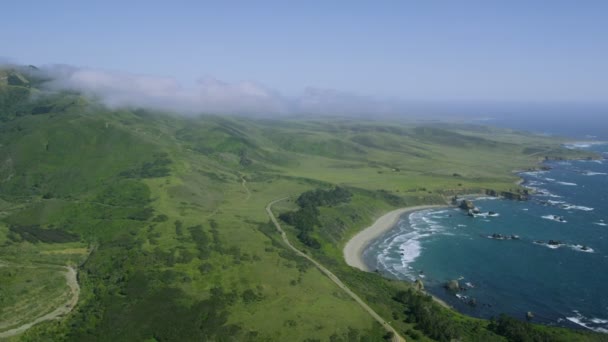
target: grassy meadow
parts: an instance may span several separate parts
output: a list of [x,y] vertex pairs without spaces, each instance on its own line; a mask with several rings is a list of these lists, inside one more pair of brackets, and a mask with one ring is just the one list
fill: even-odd
[[[310,263],[286,248],[263,208],[274,199],[291,196],[273,207],[277,214],[298,210],[296,200],[303,192],[340,186],[353,194],[348,202],[319,208],[318,223],[310,233],[321,245],[312,249],[299,241],[296,229],[283,223],[293,243],[329,268],[411,341],[445,340],[411,319],[414,299],[397,296],[413,286],[349,268],[342,259],[342,248],[348,239],[390,209],[418,204],[444,203],[454,194],[483,192],[487,189],[520,193],[513,171],[536,167],[544,158],[578,158],[592,156],[559,147],[563,140],[507,130],[461,124],[424,124],[341,119],[314,120],[278,119],[274,120],[211,116],[187,117],[138,109],[111,110],[75,93],[41,94],[35,78],[26,83],[0,85],[0,308],[0,333],[53,310],[65,298],[67,286],[59,265],[77,267],[80,300],[74,310],[63,319],[43,322],[9,340],[25,341],[383,341],[386,333],[371,317]],[[431,304],[442,323],[465,341],[504,341],[509,335],[490,328],[491,322],[466,317]],[[600,340],[603,336],[547,327],[528,326],[563,340]]]

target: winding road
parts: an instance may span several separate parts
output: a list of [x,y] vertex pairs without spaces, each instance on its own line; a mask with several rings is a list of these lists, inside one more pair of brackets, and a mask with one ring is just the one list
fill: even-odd
[[284,197],[270,202],[266,207],[266,211],[271,220],[280,234],[284,243],[292,250],[299,255],[305,258],[315,265],[318,269],[354,300],[371,316],[386,329],[387,332],[393,332],[393,342],[405,342],[404,338],[400,336],[398,332],[384,319],[370,307],[356,294],[351,290],[334,274],[321,264],[308,255],[294,247],[290,242],[285,232],[272,212],[272,205],[281,201],[288,199],[290,197]]

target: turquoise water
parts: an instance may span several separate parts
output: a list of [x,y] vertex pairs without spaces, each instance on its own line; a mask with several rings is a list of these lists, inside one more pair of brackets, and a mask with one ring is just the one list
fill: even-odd
[[[422,278],[428,291],[446,301],[460,311],[473,316],[488,318],[504,312],[523,319],[529,310],[535,314],[534,321],[546,324],[585,328],[608,333],[608,160],[595,161],[551,162],[551,171],[522,173],[526,186],[538,189],[529,201],[521,202],[489,198],[474,198],[474,203],[483,212],[494,211],[498,216],[485,216],[469,217],[461,210],[454,208],[435,209],[416,212],[402,217],[396,227],[370,245],[364,253],[364,258],[372,269],[377,269],[388,277],[412,280]],[[453,279],[459,279],[460,286],[465,289],[456,296],[443,289],[443,283]],[[608,145],[595,145],[585,147],[602,152],[608,158]],[[520,239],[494,239],[491,234],[500,234],[504,236],[518,235]],[[547,245],[548,240],[559,240],[559,245]],[[476,298],[476,307],[468,304],[471,298]]]

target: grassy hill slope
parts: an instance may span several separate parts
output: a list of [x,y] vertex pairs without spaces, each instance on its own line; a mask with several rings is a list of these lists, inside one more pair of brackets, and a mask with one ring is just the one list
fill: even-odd
[[[81,293],[77,308],[61,320],[42,323],[11,339],[30,341],[72,340],[77,341],[269,340],[378,341],[386,334],[379,324],[308,262],[285,247],[263,210],[268,202],[286,196],[296,197],[306,191],[340,185],[354,194],[347,204],[320,208],[319,224],[312,233],[322,246],[314,250],[298,242],[296,229],[289,228],[290,238],[325,264],[388,319],[412,339],[429,340],[419,325],[404,316],[403,304],[392,299],[401,291],[407,291],[412,286],[354,270],[345,265],[340,250],[347,239],[390,208],[421,203],[444,203],[446,195],[481,191],[487,189],[518,192],[511,170],[533,167],[545,157],[572,157],[575,152],[559,148],[560,141],[501,130],[488,132],[464,126],[422,126],[334,119],[325,122],[300,120],[263,120],[210,116],[189,118],[142,110],[110,110],[77,94],[47,94],[32,87],[36,82],[0,85],[0,264],[0,284],[30,280],[36,290],[49,278],[49,288],[37,291],[38,304],[33,306],[24,292],[2,289],[0,318],[19,311],[19,317],[0,327],[0,333],[26,322],[52,309],[52,301],[67,290],[48,270],[23,274],[23,270],[44,264],[77,266]],[[480,340],[505,339],[486,328],[488,323],[449,312],[445,316],[465,327],[459,334]],[[293,200],[276,207],[279,212],[298,209]],[[573,334],[577,338],[593,340],[595,335]]]

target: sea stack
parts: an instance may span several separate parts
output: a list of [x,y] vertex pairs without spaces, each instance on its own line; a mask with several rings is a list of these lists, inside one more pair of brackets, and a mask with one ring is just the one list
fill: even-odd
[[451,292],[455,293],[459,291],[460,289],[459,283],[458,280],[451,280],[444,285],[445,288]]
[[472,201],[468,200],[462,200],[459,206],[459,208],[460,208],[466,211],[470,210],[474,210],[475,208],[475,207]]

